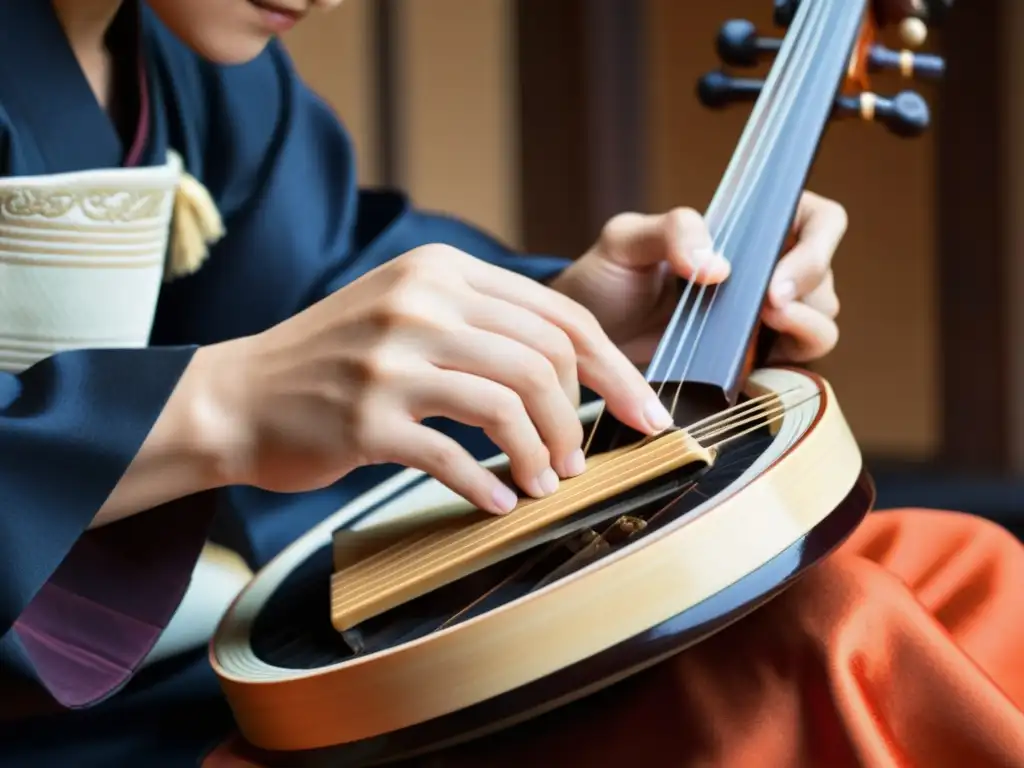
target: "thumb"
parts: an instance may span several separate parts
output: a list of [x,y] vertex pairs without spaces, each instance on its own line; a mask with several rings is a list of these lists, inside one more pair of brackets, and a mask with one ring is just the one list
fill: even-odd
[[703,283],[717,283],[725,279],[730,271],[728,262],[714,251],[712,237],[703,218],[697,211],[687,208],[677,208],[667,213],[658,215],[645,215],[633,213],[621,214],[609,220],[596,247],[604,257],[622,266],[634,269],[646,269],[666,261],[675,273],[682,278]]

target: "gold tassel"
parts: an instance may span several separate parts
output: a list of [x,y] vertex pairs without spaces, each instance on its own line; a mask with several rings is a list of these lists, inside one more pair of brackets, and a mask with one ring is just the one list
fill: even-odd
[[210,246],[226,234],[222,218],[210,193],[197,179],[183,171],[175,196],[170,248],[170,257],[167,272],[168,280],[193,274],[200,268],[207,258]]

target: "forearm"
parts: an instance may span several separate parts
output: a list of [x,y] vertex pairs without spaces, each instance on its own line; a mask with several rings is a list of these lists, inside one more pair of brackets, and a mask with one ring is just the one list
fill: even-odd
[[232,441],[218,402],[222,383],[213,375],[215,367],[224,369],[215,362],[223,345],[197,350],[136,456],[92,522],[90,528],[102,526],[187,496],[227,484],[230,474],[225,465],[226,445]]

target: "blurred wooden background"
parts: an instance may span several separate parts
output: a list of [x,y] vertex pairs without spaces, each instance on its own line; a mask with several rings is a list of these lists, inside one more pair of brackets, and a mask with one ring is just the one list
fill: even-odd
[[[339,11],[301,26],[286,41],[307,81],[334,106],[356,141],[363,183],[402,185],[420,205],[457,214],[520,246],[572,255],[588,246],[606,215],[627,208],[658,211],[679,205],[706,207],[742,129],[748,109],[711,113],[700,106],[693,89],[700,74],[719,65],[713,47],[718,28],[727,18],[749,18],[771,35],[769,0],[723,0],[711,4],[665,0],[347,0]],[[840,122],[830,129],[808,187],[845,204],[852,225],[834,266],[843,307],[841,345],[822,365],[866,451],[875,456],[918,463],[942,463],[982,473],[1024,472],[1024,247],[1024,220],[1012,213],[1024,207],[1024,155],[1011,139],[1024,134],[1024,103],[1011,96],[1024,86],[1024,57],[1011,42],[1024,31],[1024,3],[1007,0],[966,0],[937,44],[951,59],[950,77],[940,89],[917,84],[932,106],[938,128],[914,142],[897,139],[878,126]],[[906,86],[886,77],[876,85],[886,95]]]

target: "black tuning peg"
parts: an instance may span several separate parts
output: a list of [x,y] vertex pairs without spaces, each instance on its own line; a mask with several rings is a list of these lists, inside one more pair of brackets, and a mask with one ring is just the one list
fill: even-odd
[[699,80],[697,91],[700,102],[705,106],[711,108],[722,108],[735,103],[756,101],[765,81],[758,79],[736,78],[719,71],[714,71],[706,74]]
[[751,67],[756,65],[762,56],[778,53],[783,41],[778,39],[759,37],[755,25],[748,20],[734,19],[724,23],[717,37],[716,47],[721,60],[727,65],[739,67]]
[[799,0],[774,0],[774,4],[773,21],[776,26],[784,28],[789,26],[792,22],[799,5]]
[[[891,132],[900,137],[916,137],[928,129],[930,122],[930,111],[923,97],[912,91],[903,91],[891,99],[868,93],[852,96],[841,96],[836,100],[834,112],[835,117],[857,117],[865,121],[881,123]],[[764,85],[763,79],[738,78],[716,71],[705,74],[698,83],[698,97],[703,105],[710,108],[723,108],[735,103],[756,101]]]
[[896,51],[880,45],[874,45],[869,49],[868,60],[868,66],[873,71],[899,71],[905,78],[920,77],[927,79],[941,79],[945,72],[945,62],[940,56],[929,54],[919,54],[908,50]]
[[854,116],[866,121],[881,123],[895,135],[906,138],[916,137],[924,133],[930,125],[930,111],[927,103],[921,95],[913,91],[904,91],[891,98],[881,97],[871,93],[864,93],[854,96],[841,96],[836,101],[836,113],[840,116]]

